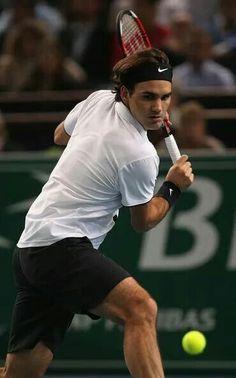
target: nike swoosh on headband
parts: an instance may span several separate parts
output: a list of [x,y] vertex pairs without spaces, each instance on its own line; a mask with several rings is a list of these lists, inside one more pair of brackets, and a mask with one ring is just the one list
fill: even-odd
[[159,66],[158,68],[158,72],[160,72],[160,73],[165,71],[169,69],[167,68],[163,68],[162,70]]

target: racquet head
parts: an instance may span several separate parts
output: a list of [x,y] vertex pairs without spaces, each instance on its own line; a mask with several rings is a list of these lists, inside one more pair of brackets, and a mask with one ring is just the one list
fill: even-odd
[[119,39],[120,44],[122,49],[125,56],[129,56],[140,50],[151,47],[150,41],[139,17],[131,10],[121,10],[118,14],[116,22],[117,28],[117,32]]

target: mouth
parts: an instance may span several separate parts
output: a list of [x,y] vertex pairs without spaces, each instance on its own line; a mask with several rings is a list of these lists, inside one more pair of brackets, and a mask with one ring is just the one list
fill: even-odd
[[150,119],[152,123],[159,123],[163,121],[162,116],[158,115],[151,115],[153,116],[149,116],[149,120]]

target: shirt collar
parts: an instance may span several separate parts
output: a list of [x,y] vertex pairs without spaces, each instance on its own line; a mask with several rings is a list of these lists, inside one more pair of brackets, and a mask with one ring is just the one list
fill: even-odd
[[125,119],[126,121],[136,128],[140,135],[145,136],[147,135],[147,132],[143,127],[132,115],[128,108],[124,105],[122,101],[118,102],[116,102],[115,106],[117,111],[121,118]]

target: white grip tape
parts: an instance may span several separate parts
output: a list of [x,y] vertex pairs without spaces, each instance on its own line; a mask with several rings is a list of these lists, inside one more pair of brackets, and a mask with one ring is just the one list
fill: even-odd
[[181,155],[178,147],[175,140],[173,135],[169,135],[169,136],[165,138],[165,143],[170,156],[173,163],[173,164],[179,159]]

